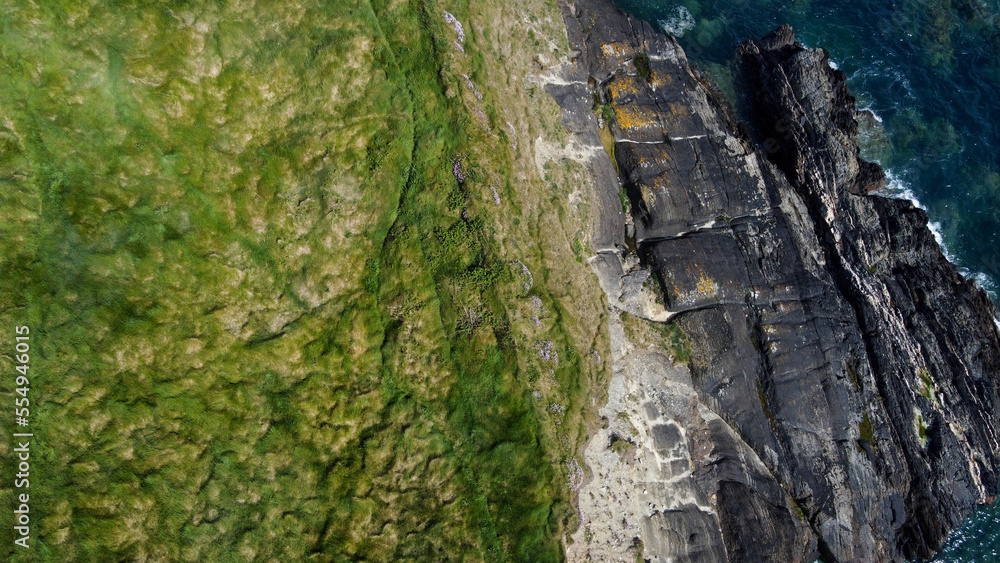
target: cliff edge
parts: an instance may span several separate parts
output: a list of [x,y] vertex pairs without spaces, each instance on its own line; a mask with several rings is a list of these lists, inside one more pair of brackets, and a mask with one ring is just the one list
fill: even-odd
[[[603,206],[595,223],[596,270],[612,307],[613,376],[604,426],[584,452],[593,475],[579,494],[583,529],[566,547],[570,558],[610,558],[630,550],[651,561],[813,561],[895,560],[930,557],[950,530],[979,505],[995,501],[1000,464],[1000,347],[995,308],[983,291],[961,276],[942,254],[927,226],[927,215],[907,201],[877,196],[885,178],[881,168],[858,157],[856,110],[842,73],[829,67],[826,51],[801,47],[787,25],[741,47],[738,54],[754,122],[739,126],[688,64],[677,42],[601,0],[561,4],[575,58],[547,88],[565,110],[563,122],[582,144],[594,145],[602,135],[618,172],[618,182],[610,178],[608,161],[590,164]],[[674,364],[678,357],[638,343],[625,329],[633,317],[680,327],[691,345],[688,365]],[[651,274],[660,303],[654,305],[635,286]],[[622,219],[614,194],[622,187],[627,195],[631,215]]]

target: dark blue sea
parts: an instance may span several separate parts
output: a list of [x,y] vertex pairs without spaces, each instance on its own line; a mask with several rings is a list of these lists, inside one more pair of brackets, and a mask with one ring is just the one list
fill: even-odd
[[[871,110],[876,117],[863,134],[863,156],[884,166],[890,179],[887,195],[912,199],[927,210],[933,229],[950,260],[989,292],[995,303],[1000,299],[1000,143],[1000,0],[849,0],[820,2],[813,0],[616,0],[616,5],[676,35],[694,65],[712,76],[723,92],[732,96],[734,79],[732,63],[736,47],[746,39],[760,37],[784,22],[794,26],[797,39],[808,47],[825,47],[836,65],[845,72],[859,108]],[[979,512],[953,533],[935,561],[960,562],[1000,562],[1000,502]]]

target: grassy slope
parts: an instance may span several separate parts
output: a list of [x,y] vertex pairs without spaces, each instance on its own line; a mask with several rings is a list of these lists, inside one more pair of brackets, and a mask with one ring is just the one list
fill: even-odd
[[[559,137],[554,108],[511,76],[526,71],[533,50],[547,51],[545,32],[559,43],[553,6],[380,1],[368,2],[151,5],[57,4],[3,8],[0,174],[3,331],[25,322],[33,327],[32,408],[32,551],[14,560],[464,560],[559,561],[559,537],[573,523],[566,464],[586,436],[582,423],[594,403],[583,400],[603,372],[600,297],[577,257],[585,212],[567,203],[563,185],[580,174],[567,164],[548,163],[544,181],[529,158],[532,136]],[[465,55],[454,48],[455,31],[442,20],[446,8],[465,24]],[[3,475],[14,473],[9,442],[0,442]],[[0,550],[11,554],[11,528],[0,530]],[[14,403],[5,374],[0,405]],[[14,500],[8,481],[0,491],[4,507]],[[453,177],[454,159],[460,160],[466,181]],[[531,289],[515,259],[533,271]],[[559,360],[539,357],[548,341]],[[9,355],[0,367],[12,374]]]

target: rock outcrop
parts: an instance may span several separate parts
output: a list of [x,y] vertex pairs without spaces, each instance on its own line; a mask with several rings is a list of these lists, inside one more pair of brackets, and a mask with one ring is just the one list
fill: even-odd
[[[618,414],[587,448],[593,478],[579,495],[586,534],[567,547],[570,557],[608,557],[638,548],[646,560],[713,561],[879,561],[930,556],[948,532],[979,505],[995,500],[1000,466],[1000,343],[994,306],[982,290],[961,276],[942,254],[927,226],[927,215],[907,201],[871,195],[885,183],[881,168],[858,157],[856,110],[842,73],[829,67],[826,51],[799,46],[788,26],[742,46],[738,55],[752,107],[753,124],[741,126],[688,64],[677,42],[601,0],[584,0],[562,6],[571,44],[579,53],[563,80],[546,87],[566,111],[564,122],[581,143],[597,144],[599,127],[608,127],[619,177],[631,203],[635,245],[628,245],[609,162],[591,163],[603,206],[595,224],[596,269],[613,308],[655,321],[671,320],[681,327],[692,345],[689,367],[671,365],[666,353],[641,352],[625,340],[614,342],[614,374],[610,396]],[[634,304],[635,254],[658,282],[664,310],[652,313],[648,300]],[[627,436],[634,453],[608,460],[609,436]],[[620,331],[621,317],[613,317],[612,338]],[[617,507],[608,502],[608,486],[615,490]],[[601,526],[613,532],[595,537]]]

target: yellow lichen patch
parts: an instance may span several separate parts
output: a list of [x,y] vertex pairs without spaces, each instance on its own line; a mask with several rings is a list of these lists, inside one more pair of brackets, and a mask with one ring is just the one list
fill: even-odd
[[711,299],[717,296],[719,291],[719,285],[713,278],[700,271],[695,287],[686,291],[681,291],[672,275],[670,283],[675,297],[676,305],[683,306],[688,306],[693,305],[701,300],[707,299]]
[[657,116],[655,112],[647,110],[643,108],[628,106],[624,107],[613,105],[612,106],[618,126],[623,129],[639,129],[658,125]]
[[[654,149],[654,155],[652,159],[652,163],[662,167],[668,166],[671,159],[670,152],[664,147],[661,146]],[[669,183],[669,177],[663,177],[664,180]]]
[[703,298],[710,298],[717,295],[719,287],[715,280],[708,276],[703,272],[699,275],[699,280],[697,286],[697,291]]
[[623,58],[631,56],[631,48],[627,44],[619,42],[612,43],[606,43],[601,45],[602,54],[609,58]]
[[621,98],[629,94],[635,94],[639,88],[635,77],[626,75],[622,75],[617,77],[610,82],[608,88],[612,103],[618,103]]
[[651,74],[648,80],[649,86],[654,90],[660,87],[668,85],[672,83],[673,79],[672,75],[659,72],[654,70]]

